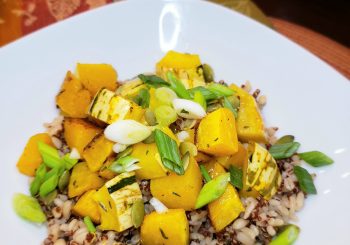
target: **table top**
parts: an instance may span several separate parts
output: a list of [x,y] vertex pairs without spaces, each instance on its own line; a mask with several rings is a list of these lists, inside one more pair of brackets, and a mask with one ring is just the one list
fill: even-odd
[[[12,0],[10,1],[0,1],[0,47],[5,45],[32,32],[56,22],[60,21],[76,14],[114,2],[111,0],[67,0],[63,1],[57,0]],[[212,1],[243,13],[272,28],[293,41],[302,46],[332,66],[350,80],[350,49],[325,36],[299,25],[277,18],[267,17],[255,4],[248,0],[212,0]]]

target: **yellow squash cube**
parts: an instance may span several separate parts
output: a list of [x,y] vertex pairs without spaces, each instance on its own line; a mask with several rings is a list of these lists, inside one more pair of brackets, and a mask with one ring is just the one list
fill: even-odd
[[106,160],[113,152],[113,147],[114,143],[105,138],[104,134],[102,133],[98,135],[85,147],[82,155],[91,171],[94,172],[98,171]]
[[72,148],[76,148],[79,152],[81,155],[86,145],[88,145],[95,136],[102,132],[102,129],[97,127],[94,125],[82,119],[65,118],[63,126],[64,128],[64,137],[66,141],[68,146],[72,149]]
[[102,88],[106,88],[110,90],[115,91],[117,87],[117,73],[111,65],[107,64],[82,64],[78,63],[76,67],[76,72],[77,76],[80,80],[86,89],[90,90],[91,96],[95,96],[96,93]]
[[244,142],[253,141],[261,143],[266,143],[266,138],[264,124],[262,117],[255,101],[254,97],[236,85],[233,84],[229,87],[236,92],[236,94],[240,99],[240,107],[238,112],[238,116],[236,122],[237,132],[239,140]]
[[132,150],[131,156],[132,156],[138,159],[140,161],[136,164],[141,167],[141,168],[135,171],[136,172],[136,176],[140,179],[152,179],[166,176],[167,171],[162,166],[162,164],[160,160],[159,153],[156,144],[154,143],[150,144],[138,143],[134,145],[133,146],[133,152]]
[[68,194],[69,198],[70,198],[82,195],[85,192],[89,190],[100,188],[104,183],[103,179],[98,176],[98,173],[93,172],[90,170],[85,162],[81,162],[76,164],[73,168],[71,176],[69,182],[68,190]]
[[96,192],[96,190],[91,190],[86,192],[86,193],[82,195],[74,206],[72,210],[74,214],[78,215],[81,217],[89,216],[95,223],[100,223],[100,213],[98,208],[98,204],[96,202],[93,198]]
[[232,112],[225,108],[220,108],[209,114],[200,122],[197,133],[197,144],[198,150],[210,154],[217,156],[223,156],[235,154],[238,150],[238,142],[235,124],[235,119]]
[[248,161],[248,155],[247,151],[241,143],[238,143],[238,150],[235,154],[227,156],[216,157],[217,162],[227,169],[231,168],[230,167],[230,166],[234,166],[240,168],[242,168],[245,162]]
[[151,214],[145,216],[144,220],[141,227],[141,244],[146,245],[189,245],[189,226],[185,211],[182,209],[169,209],[167,212],[163,213],[152,212]]
[[150,186],[152,195],[164,203],[166,207],[171,208],[181,208],[187,210],[192,210],[194,209],[197,198],[202,186],[202,176],[199,168],[195,160],[191,158],[188,168],[186,170],[184,175],[177,175],[176,173],[172,172],[167,176],[151,180]]
[[[214,227],[216,232],[218,232],[222,230],[240,215],[240,213],[244,211],[244,207],[236,190],[231,184],[228,184],[224,193],[221,197],[212,202],[208,204],[209,217]],[[212,162],[204,164],[205,167],[209,173],[209,175],[213,178],[221,174],[225,173],[224,169],[219,163],[212,161]]]
[[110,155],[105,161],[99,171],[99,176],[100,176],[108,180],[113,179],[117,174],[107,168],[114,162],[115,158],[115,156],[114,155]]

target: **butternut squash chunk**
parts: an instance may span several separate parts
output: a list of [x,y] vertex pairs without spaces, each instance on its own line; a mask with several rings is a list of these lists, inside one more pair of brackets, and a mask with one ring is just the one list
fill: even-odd
[[[221,197],[214,201],[208,204],[209,217],[214,228],[217,233],[222,230],[234,220],[245,210],[243,205],[240,200],[240,198],[235,188],[230,184],[226,188],[225,192]],[[205,167],[209,173],[209,175],[213,178],[225,172],[224,168],[220,164],[216,162],[212,161],[212,162],[204,164]]]
[[187,210],[194,210],[197,198],[202,186],[202,176],[199,168],[195,160],[191,158],[188,168],[186,170],[184,175],[178,175],[172,171],[169,176],[153,179],[152,178],[150,186],[152,195],[158,199],[165,204],[168,208],[181,208]]
[[92,97],[89,91],[84,88],[80,81],[71,74],[71,72],[67,72],[67,74],[63,84],[60,92],[56,97],[56,104],[61,110],[63,114],[68,117],[83,118],[87,117],[88,110]]
[[266,137],[264,129],[264,125],[263,120],[256,103],[254,97],[236,85],[233,84],[229,87],[236,92],[236,94],[240,99],[240,106],[236,123],[237,132],[239,140],[243,142],[253,141],[261,143],[266,143]]
[[65,118],[63,126],[64,126],[64,136],[68,146],[72,149],[72,148],[76,148],[79,152],[81,154],[82,154],[85,147],[92,139],[102,131],[102,129],[97,127],[90,123],[82,119]]
[[166,172],[168,172],[160,165],[162,164],[160,159],[158,150],[156,144],[154,143],[150,144],[138,143],[134,145],[133,146],[133,150],[131,154],[131,155],[139,160],[138,164],[141,168],[135,171],[136,172],[136,176],[140,179],[152,179],[166,176]]
[[101,168],[99,171],[99,176],[100,176],[108,180],[113,179],[116,175],[116,173],[108,169],[109,166],[114,162],[115,158],[115,157],[113,154],[106,159]]
[[98,173],[95,173],[91,171],[90,170],[85,162],[80,162],[75,165],[72,171],[72,173],[69,182],[68,190],[68,194],[69,198],[82,195],[85,192],[94,189],[100,188],[104,183],[103,179],[98,176]]
[[164,213],[159,213],[153,212],[145,217],[141,227],[141,244],[146,245],[185,245],[189,244],[189,226],[184,209],[171,209]]
[[42,142],[54,147],[50,136],[46,133],[38,133],[40,134],[33,135],[28,141],[17,163],[17,167],[19,171],[23,174],[30,176],[34,176],[36,170],[42,162],[42,159],[38,149],[38,142]]
[[243,168],[244,163],[247,161],[248,161],[248,155],[247,151],[241,143],[238,143],[238,150],[235,154],[227,156],[217,157],[216,158],[217,162],[227,169],[231,168],[230,167],[230,166],[234,166],[239,168]]
[[93,198],[96,192],[96,190],[90,190],[83,194],[79,199],[72,209],[73,213],[80,216],[81,217],[89,216],[95,223],[100,223],[100,213],[98,208],[98,204],[96,202]]
[[99,171],[105,161],[113,152],[113,147],[114,143],[105,138],[103,132],[98,135],[94,137],[92,141],[84,148],[83,153],[82,155],[86,162],[90,170],[93,172]]
[[76,67],[76,72],[77,76],[81,81],[84,87],[90,92],[91,96],[95,96],[96,93],[102,88],[106,88],[110,90],[115,91],[117,87],[117,73],[111,65],[107,64],[84,64],[78,63]]
[[198,150],[210,154],[217,156],[222,156],[235,154],[238,150],[238,142],[235,125],[235,119],[232,112],[228,109],[224,108],[220,108],[212,112],[202,119],[199,125],[197,133],[197,144]]

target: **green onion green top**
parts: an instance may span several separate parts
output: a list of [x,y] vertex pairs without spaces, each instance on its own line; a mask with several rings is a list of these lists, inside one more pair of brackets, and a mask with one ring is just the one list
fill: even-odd
[[160,130],[159,129],[155,129],[154,134],[155,132],[155,140],[162,163],[166,168],[172,171],[173,171],[179,175],[183,175],[185,171],[180,156],[179,149],[175,141],[166,134]]
[[239,189],[242,189],[243,187],[243,171],[240,169],[236,167],[231,165],[229,170],[230,172],[230,183],[235,187]]
[[174,73],[169,71],[169,72],[166,73],[167,78],[170,84],[170,88],[181,98],[190,100],[191,98],[189,91],[186,89],[182,82],[177,79],[174,74]]
[[144,83],[153,87],[155,87],[170,86],[170,84],[161,78],[155,75],[147,75],[141,74],[137,76],[144,82]]
[[83,218],[85,224],[87,228],[90,233],[95,233],[96,231],[96,229],[90,217],[89,216],[85,216],[84,219]]
[[202,86],[197,86],[199,87],[195,87],[189,90],[192,95],[194,96],[194,93],[197,91],[201,92],[204,97],[207,101],[210,100],[212,100],[220,98],[221,97],[216,94],[212,92],[206,88]]
[[205,98],[201,92],[200,91],[196,91],[194,92],[194,96],[193,100],[197,103],[202,106],[205,111],[206,111],[207,107],[207,104]]
[[224,85],[222,85],[218,83],[210,83],[207,87],[208,90],[212,92],[218,96],[230,96],[234,94],[234,91],[228,87]]
[[312,177],[308,172],[307,170],[299,166],[294,166],[294,173],[296,176],[300,186],[301,190],[309,194],[317,194],[317,191],[314,185]]
[[299,227],[296,226],[291,224],[292,225],[287,225],[270,243],[269,245],[290,245],[294,243],[297,239],[299,235],[300,230]]
[[283,144],[288,143],[290,143],[294,141],[295,137],[292,135],[287,135],[283,136],[276,141],[275,145]]
[[228,183],[230,179],[230,173],[226,173],[216,177],[205,184],[201,190],[197,198],[195,206],[196,209],[200,208],[217,199],[221,196],[222,196],[226,189]]
[[205,165],[200,165],[200,170],[202,174],[202,175],[207,183],[212,179],[209,174],[205,167],[203,166]]
[[143,88],[142,90],[141,88],[138,94],[133,100],[134,102],[143,108],[147,108],[149,107],[150,99],[150,94],[148,89]]
[[315,167],[319,167],[332,164],[334,161],[329,157],[323,153],[318,151],[311,151],[309,152],[299,153],[299,157],[306,162]]
[[290,143],[278,144],[272,145],[269,150],[270,154],[276,159],[284,159],[292,156],[297,151],[300,146],[300,143],[296,142],[288,142]]
[[230,101],[229,101],[227,97],[223,97],[223,107],[224,107],[230,110],[233,114],[236,119],[238,117],[238,113],[237,108],[234,108]]
[[58,150],[53,147],[49,146],[49,145],[42,142],[38,142],[38,149],[40,153],[44,163],[49,167],[51,168],[60,167],[62,166],[62,163],[59,155]]

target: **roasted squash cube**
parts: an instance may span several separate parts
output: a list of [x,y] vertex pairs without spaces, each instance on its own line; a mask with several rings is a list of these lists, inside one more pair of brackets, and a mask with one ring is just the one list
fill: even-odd
[[79,118],[83,118],[87,117],[88,108],[92,99],[90,92],[83,87],[82,83],[69,72],[68,71],[64,82],[59,93],[56,97],[56,104],[61,110],[64,115],[68,117]]
[[51,146],[54,146],[52,142],[51,137],[46,133],[38,133],[40,134],[33,135],[28,141],[22,153],[22,154],[17,163],[17,167],[19,171],[23,174],[30,176],[34,176],[36,170],[42,162],[42,158],[39,152],[38,147],[38,142],[42,142],[47,144]]
[[114,162],[115,158],[115,156],[114,155],[110,155],[105,161],[99,171],[99,176],[100,176],[108,180],[113,179],[117,174],[109,169],[109,166]]
[[73,168],[71,176],[69,182],[68,190],[68,194],[69,198],[70,198],[82,195],[85,192],[94,189],[100,188],[104,183],[103,179],[99,177],[97,173],[90,171],[90,170],[85,162],[81,162],[76,164]]
[[152,195],[158,199],[165,204],[168,208],[181,208],[187,210],[194,210],[197,198],[202,186],[202,176],[199,168],[195,160],[191,158],[188,168],[186,170],[184,175],[177,175],[176,173],[172,172],[167,176],[151,180],[150,186]]
[[197,133],[197,144],[198,150],[210,154],[217,156],[222,156],[235,154],[238,150],[238,142],[235,125],[235,119],[232,112],[225,108],[221,108],[212,112],[202,119],[199,125]]
[[[236,190],[230,183],[226,188],[226,189],[223,195],[214,201],[208,204],[209,217],[214,227],[216,232],[218,232],[222,230],[240,215],[240,213],[244,211],[244,207]],[[214,161],[204,164],[205,167],[209,173],[209,175],[213,178],[225,172],[224,168],[218,163]]]
[[78,63],[76,67],[76,72],[77,76],[80,80],[85,88],[90,92],[91,96],[95,96],[96,93],[102,88],[106,88],[110,90],[115,91],[117,87],[117,73],[111,65],[107,64],[82,64]]
[[113,152],[113,147],[114,143],[105,138],[104,134],[100,133],[99,135],[95,136],[91,142],[85,147],[82,155],[91,171],[94,172],[98,171],[106,160]]
[[266,143],[266,138],[264,125],[262,117],[255,101],[254,97],[236,85],[233,84],[229,87],[236,92],[236,94],[240,99],[240,107],[238,112],[238,116],[236,122],[237,132],[239,140],[243,142],[253,141],[261,143]]
[[144,220],[141,227],[141,244],[146,245],[189,245],[189,226],[185,211],[182,209],[169,209],[167,212],[163,213],[152,212],[151,214],[145,216]]
[[245,162],[248,161],[248,155],[247,151],[241,143],[238,143],[238,150],[235,154],[227,156],[216,157],[217,162],[219,163],[227,169],[231,168],[230,167],[230,166],[234,166],[240,168],[242,168]]
[[136,164],[141,167],[141,168],[135,171],[136,172],[136,176],[140,179],[152,179],[166,176],[166,172],[167,172],[162,165],[157,147],[155,143],[150,144],[138,143],[134,145],[133,144],[133,149],[131,155],[132,156],[138,159],[140,161]]
[[93,198],[96,192],[96,190],[90,190],[83,194],[79,199],[72,209],[73,213],[81,217],[89,216],[95,223],[100,223],[100,213],[98,208],[98,204],[96,202]]

